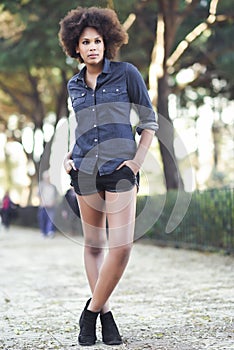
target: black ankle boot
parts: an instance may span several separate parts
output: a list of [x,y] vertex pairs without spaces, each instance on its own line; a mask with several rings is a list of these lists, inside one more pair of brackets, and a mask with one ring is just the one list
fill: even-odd
[[79,321],[79,325],[81,328],[81,324],[83,319],[84,314],[84,310],[88,310],[87,309],[91,301],[91,297],[90,299],[87,300],[89,301],[87,301],[84,309],[81,314]]
[[113,317],[112,313],[110,311],[100,316],[102,328],[102,338],[103,342],[107,345],[118,345],[122,344],[122,339],[120,335],[116,324]]
[[89,310],[87,310],[87,305],[86,303],[86,307],[83,311],[81,315],[79,323],[80,325],[80,332],[78,337],[78,341],[80,345],[86,346],[90,346],[95,344],[97,338],[96,335],[96,322],[99,312],[93,312]]

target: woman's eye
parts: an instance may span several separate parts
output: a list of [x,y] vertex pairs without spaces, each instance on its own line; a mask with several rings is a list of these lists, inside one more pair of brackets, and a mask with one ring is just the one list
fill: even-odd
[[[90,43],[89,40],[83,40],[82,43],[84,45],[88,45]],[[96,39],[95,42],[95,44],[100,44],[101,43],[101,39]]]

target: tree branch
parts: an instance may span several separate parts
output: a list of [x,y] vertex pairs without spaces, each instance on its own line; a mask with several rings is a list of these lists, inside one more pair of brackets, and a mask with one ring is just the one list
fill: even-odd
[[134,13],[130,13],[128,17],[123,24],[123,27],[127,32],[133,24],[136,18],[136,15]]
[[67,99],[66,100],[67,94],[67,90],[63,87],[67,85],[67,81],[66,72],[63,70],[61,70],[62,83],[60,85],[60,89],[59,93],[57,97],[56,106],[56,124],[61,117],[65,115],[68,116]]
[[31,116],[36,126],[37,127],[41,128],[42,127],[42,123],[44,116],[44,107],[42,102],[40,98],[40,95],[38,91],[38,82],[37,78],[33,77],[31,74],[29,69],[28,68],[27,73],[28,79],[31,85],[32,89],[32,96],[34,103],[34,112],[32,116]]
[[151,98],[153,105],[156,105],[157,98],[158,84],[157,86],[158,80],[159,78],[163,76],[164,70],[163,66],[165,54],[164,34],[165,28],[165,23],[161,14],[159,14],[158,17],[156,32],[156,38],[152,52],[151,59],[151,63],[149,69],[149,87]]
[[21,102],[21,99],[17,98],[15,94],[1,81],[0,82],[0,87],[2,88],[3,92],[7,94],[11,99],[13,103],[17,106],[18,106],[20,113],[27,115],[31,114],[30,113],[29,109],[26,108],[24,103]]
[[185,38],[185,39],[180,42],[172,54],[168,59],[167,62],[167,66],[169,67],[173,67],[175,63],[182,55],[192,42],[197,38],[210,26],[217,22],[219,16],[216,16],[217,7],[218,3],[219,0],[211,0],[210,4],[209,13],[209,14],[206,20],[194,28]]

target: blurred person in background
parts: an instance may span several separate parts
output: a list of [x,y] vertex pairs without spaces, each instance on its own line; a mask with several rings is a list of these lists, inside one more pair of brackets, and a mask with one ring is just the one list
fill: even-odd
[[46,237],[53,238],[55,233],[54,217],[55,217],[57,202],[58,197],[58,193],[56,187],[50,182],[50,178],[49,171],[47,170],[42,173],[42,181],[39,182],[39,191],[40,205],[38,210],[38,214],[39,226],[42,234],[46,239]]
[[13,203],[10,198],[9,193],[7,190],[2,200],[1,209],[1,216],[2,224],[4,227],[4,228],[8,230],[10,226],[11,222],[12,215]]

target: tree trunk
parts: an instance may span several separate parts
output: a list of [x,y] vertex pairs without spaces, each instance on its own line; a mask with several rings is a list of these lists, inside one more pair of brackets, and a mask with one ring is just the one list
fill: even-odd
[[167,73],[163,73],[165,74],[158,80],[158,98],[159,130],[157,134],[159,140],[160,148],[163,164],[166,186],[167,190],[174,189],[183,188],[183,184],[178,167],[177,162],[175,155],[174,148],[174,129],[171,121],[169,117],[168,104],[169,87],[168,84],[168,77]]
[[157,23],[155,43],[152,53],[152,59],[149,74],[149,82],[153,105],[157,106],[157,110],[159,115],[159,130],[157,134],[159,140],[161,157],[162,157],[163,167],[164,171],[165,183],[167,190],[174,189],[183,188],[182,180],[178,168],[174,150],[174,134],[173,125],[169,117],[168,104],[169,89],[167,67],[167,61],[174,39],[177,27],[177,20],[178,0],[158,0],[158,6],[159,10],[157,18]]

